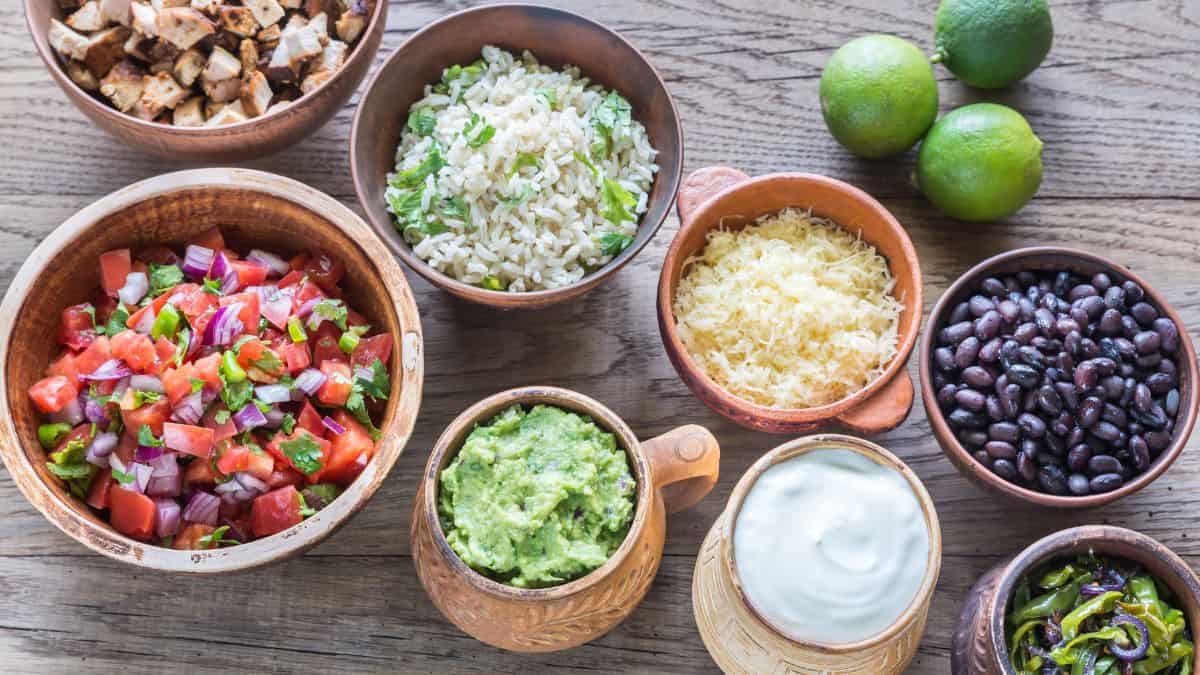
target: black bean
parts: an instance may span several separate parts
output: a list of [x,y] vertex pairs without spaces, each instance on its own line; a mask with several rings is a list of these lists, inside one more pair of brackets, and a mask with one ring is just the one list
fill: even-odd
[[1100,293],[1104,293],[1108,288],[1112,286],[1112,282],[1110,278],[1106,273],[1101,272],[1095,274],[1091,279],[1091,285]]
[[1123,336],[1113,338],[1113,342],[1117,349],[1120,358],[1124,360],[1131,360],[1135,359],[1137,354],[1136,347],[1131,340]]
[[1137,367],[1145,370],[1156,369],[1162,362],[1163,358],[1160,352],[1156,352],[1140,356],[1136,359],[1135,364]]
[[1094,321],[1100,318],[1106,309],[1102,298],[1094,295],[1080,299],[1074,306],[1083,311],[1089,321]]
[[1147,428],[1157,430],[1163,430],[1167,429],[1169,420],[1163,408],[1157,404],[1153,404],[1148,412],[1144,413],[1135,409],[1133,410],[1133,414],[1136,420]]
[[1081,284],[1075,286],[1069,290],[1067,296],[1069,300],[1073,301],[1088,297],[1097,295],[1097,289],[1088,284]]
[[1116,362],[1121,360],[1121,355],[1120,350],[1117,346],[1115,340],[1109,337],[1102,337],[1097,343],[1099,347],[1101,356],[1108,358]]
[[1137,435],[1132,435],[1129,440],[1128,447],[1134,467],[1139,471],[1145,471],[1148,467],[1150,463],[1150,449],[1145,439]]
[[1133,403],[1137,410],[1143,413],[1149,413],[1153,402],[1153,396],[1148,386],[1143,383],[1136,384],[1134,400]]
[[1045,335],[1049,335],[1053,328],[1056,320],[1054,313],[1043,307],[1036,310],[1034,314],[1034,320],[1039,330]]
[[1068,479],[1068,488],[1071,493],[1078,496],[1086,495],[1090,493],[1090,482],[1086,475],[1079,473],[1072,473]]
[[970,313],[975,317],[980,317],[995,308],[995,304],[990,298],[980,295],[973,295],[968,302]]
[[981,348],[982,344],[978,338],[971,336],[960,342],[954,352],[954,363],[956,367],[961,369],[969,367],[975,362]]
[[1126,302],[1129,304],[1135,304],[1143,299],[1144,295],[1143,289],[1136,283],[1130,280],[1128,280],[1122,283],[1122,288],[1125,294]]
[[1161,346],[1161,338],[1158,332],[1154,331],[1144,331],[1136,334],[1132,340],[1139,354],[1145,355],[1157,352]]
[[1141,329],[1139,325],[1134,318],[1128,315],[1123,315],[1121,319],[1122,325],[1122,334],[1126,337],[1132,339]]
[[987,398],[984,394],[976,390],[966,388],[960,390],[955,393],[954,398],[958,405],[965,409],[976,412],[980,412],[985,409]]
[[1089,429],[1090,433],[1096,437],[1105,441],[1110,442],[1116,441],[1121,435],[1121,430],[1111,423],[1103,420],[1098,422]]
[[985,444],[984,449],[992,458],[1001,459],[1016,459],[1018,452],[1017,448],[1011,443],[1004,441],[990,441]]
[[1022,403],[1021,390],[1020,386],[1015,384],[1009,384],[1000,393],[998,397],[1002,408],[1004,412],[1004,417],[1011,420],[1015,420],[1019,414]]
[[1094,364],[1089,360],[1079,364],[1075,370],[1074,375],[1074,382],[1078,390],[1082,392],[1089,391],[1097,385],[1098,381],[1099,375]]
[[1071,273],[1064,271],[1056,273],[1053,286],[1055,294],[1059,296],[1065,296],[1073,285],[1071,279]]
[[999,358],[999,354],[1002,343],[1001,338],[994,338],[981,346],[977,356],[978,360],[985,363],[995,363]]
[[1004,406],[1001,404],[1000,399],[997,395],[989,395],[986,400],[985,405],[988,416],[992,421],[1000,421],[1006,419],[1006,412]]
[[1034,302],[1027,297],[1023,296],[1016,300],[1016,301],[1020,310],[1020,315],[1019,317],[1022,322],[1031,322],[1036,308]]
[[1021,344],[1030,344],[1033,339],[1038,336],[1038,326],[1032,322],[1027,322],[1019,325],[1013,332],[1013,339]]
[[1076,445],[1083,443],[1086,436],[1085,430],[1080,427],[1074,425],[1065,436],[1067,445],[1073,447]]
[[1089,473],[1093,475],[1108,473],[1121,473],[1123,470],[1123,466],[1119,460],[1111,455],[1100,454],[1092,456],[1088,462],[1087,467]]
[[956,345],[974,333],[974,326],[972,322],[968,321],[963,321],[951,324],[941,330],[940,339],[942,344]]
[[1033,347],[1029,346],[1022,346],[1017,350],[1016,359],[1020,362],[1033,367],[1037,370],[1043,370],[1045,366],[1045,357],[1040,351]]
[[1171,441],[1171,436],[1169,432],[1161,431],[1148,431],[1143,436],[1150,450],[1156,452],[1160,452],[1170,445]]
[[1160,338],[1161,349],[1166,352],[1172,354],[1178,350],[1180,342],[1180,336],[1178,328],[1171,319],[1165,317],[1161,317],[1154,320],[1152,327],[1158,334]]
[[1067,334],[1063,338],[1063,345],[1064,353],[1072,355],[1078,355],[1081,350],[1083,337],[1080,332],[1075,331]]
[[1152,393],[1158,396],[1166,395],[1175,385],[1175,380],[1174,376],[1166,373],[1159,372],[1151,375],[1145,379],[1145,383]]
[[1061,398],[1066,409],[1073,410],[1077,408],[1079,404],[1079,398],[1074,386],[1068,382],[1058,382],[1054,384],[1055,390]]
[[940,347],[934,350],[934,361],[936,366],[943,371],[950,372],[956,369],[954,351],[948,347]]
[[1020,309],[1018,303],[1007,299],[1000,302],[997,306],[997,310],[1000,314],[1006,323],[1012,323],[1018,320],[1020,316]]
[[[1064,371],[1059,368],[1054,366],[1049,366],[1044,372],[1042,381],[1044,386],[1048,386],[1058,381],[1063,381],[1066,376]],[[1058,363],[1058,358],[1056,357],[1053,361],[1054,363]]]
[[982,316],[975,320],[974,327],[974,332],[975,336],[984,341],[989,340],[999,334],[1003,326],[1003,319],[999,312],[994,310],[990,310]]
[[1177,371],[1177,367],[1174,361],[1170,357],[1164,356],[1160,361],[1157,367],[1158,372],[1165,373],[1174,376]]
[[1044,491],[1057,495],[1064,495],[1068,492],[1066,477],[1062,470],[1056,466],[1044,466],[1039,470],[1038,477],[1038,483]]
[[1022,451],[1017,455],[1016,466],[1017,470],[1022,479],[1031,483],[1037,478],[1038,466],[1035,460],[1036,455]]
[[972,318],[969,305],[967,302],[960,302],[954,307],[949,316],[947,323],[949,325],[957,324],[965,321],[969,321]]
[[1121,408],[1112,404],[1106,403],[1103,410],[1102,416],[1102,420],[1106,421],[1119,428],[1123,428],[1127,426],[1128,422],[1128,417],[1125,411]]
[[1037,409],[1037,391],[1032,389],[1029,391],[1025,392],[1022,398],[1022,408],[1026,413],[1030,413]]
[[958,436],[960,440],[965,444],[976,447],[982,447],[988,440],[986,432],[981,430],[964,430],[959,432]]
[[1119,286],[1113,286],[1106,291],[1104,297],[1105,306],[1110,309],[1119,310],[1124,308],[1126,300],[1124,290]]
[[1180,402],[1180,394],[1178,389],[1171,389],[1166,395],[1164,399],[1163,407],[1166,414],[1173,418],[1178,414]]
[[1017,422],[1022,432],[1027,436],[1033,438],[1040,438],[1044,436],[1046,432],[1046,423],[1039,417],[1029,412],[1026,412],[1018,416]]
[[1100,333],[1104,335],[1114,336],[1120,334],[1122,330],[1121,313],[1116,309],[1105,309],[1100,318],[1097,326]]
[[1017,281],[1024,287],[1035,287],[1039,280],[1036,274],[1030,271],[1019,271],[1016,276]]
[[1008,293],[1008,289],[1003,281],[993,277],[985,278],[981,283],[981,288],[986,295],[1001,297]]
[[1079,353],[1079,357],[1083,360],[1096,358],[1100,355],[1098,343],[1086,337],[1081,340]]
[[1119,376],[1115,375],[1111,375],[1102,379],[1099,387],[1103,389],[1105,398],[1111,401],[1119,401],[1124,392],[1125,380]]
[[1153,322],[1159,315],[1158,311],[1151,305],[1145,302],[1139,302],[1130,307],[1130,314],[1143,326],[1147,327],[1151,326]]
[[1097,397],[1089,396],[1080,403],[1078,410],[1077,420],[1080,427],[1084,429],[1089,429],[1099,422],[1103,407],[1103,401]]
[[1106,473],[1094,477],[1090,480],[1089,485],[1090,490],[1094,493],[1103,493],[1112,491],[1117,489],[1123,485],[1124,479],[1120,474],[1114,473]]
[[1019,475],[1015,465],[1011,460],[1005,459],[995,459],[992,464],[992,470],[995,474],[1008,481],[1015,482]]
[[1116,371],[1117,365],[1116,361],[1110,358],[1102,356],[1098,356],[1089,360],[1096,369],[1099,375],[1103,377],[1106,376],[1111,375]]
[[1006,422],[997,422],[988,426],[988,435],[991,440],[1005,441],[1011,443],[1015,443],[1019,441],[1020,435],[1020,429],[1015,423],[1004,421]]
[[995,379],[988,370],[980,366],[971,366],[962,370],[962,381],[973,387],[980,388],[985,388],[990,387],[994,384]]
[[960,408],[956,408],[947,415],[947,422],[952,426],[960,428],[973,429],[981,429],[987,426],[988,422],[984,416]]
[[1067,458],[1067,465],[1072,471],[1081,472],[1087,469],[1088,463],[1092,456],[1092,450],[1087,444],[1081,443],[1072,447],[1068,453]]
[[1047,448],[1047,451],[1055,455],[1060,456],[1064,454],[1067,449],[1066,445],[1061,436],[1051,434],[1044,437],[1043,439]]
[[1072,332],[1079,332],[1081,327],[1079,322],[1070,317],[1065,316],[1057,319],[1053,328],[1058,336],[1065,336]]
[[1008,367],[1005,372],[1010,381],[1014,382],[1023,389],[1031,389],[1037,386],[1040,380],[1040,375],[1037,370],[1030,366],[1025,364],[1015,363]]
[[1063,400],[1053,386],[1045,385],[1038,390],[1038,406],[1046,413],[1052,415],[1058,415],[1063,410]]
[[983,449],[972,451],[972,455],[976,461],[977,461],[990,469],[991,463],[991,459]]

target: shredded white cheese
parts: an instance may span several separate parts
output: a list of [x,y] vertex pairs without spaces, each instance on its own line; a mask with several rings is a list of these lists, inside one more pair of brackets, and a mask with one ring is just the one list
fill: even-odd
[[861,389],[883,371],[897,352],[899,316],[904,305],[891,294],[895,283],[886,260],[871,245],[832,222],[795,209],[787,209],[739,230],[715,229],[708,234],[705,248],[686,262],[674,302],[674,311],[682,344],[707,375],[733,395],[763,406],[794,409],[833,403]]

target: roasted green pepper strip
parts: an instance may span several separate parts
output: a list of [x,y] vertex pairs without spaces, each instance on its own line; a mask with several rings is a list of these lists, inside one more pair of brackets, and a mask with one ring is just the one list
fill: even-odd
[[[1071,670],[1071,675],[1094,675],[1095,671],[1095,662],[1098,658],[1100,646],[1091,646],[1081,651],[1078,659],[1073,662],[1073,666]],[[1090,670],[1086,667],[1090,661],[1093,667]],[[1060,666],[1065,664],[1062,662],[1058,662]]]
[[1090,647],[1089,643],[1096,641],[1107,642],[1114,640],[1126,640],[1126,635],[1123,629],[1117,626],[1109,626],[1098,631],[1081,634],[1051,651],[1050,658],[1061,665],[1076,664]]
[[1060,587],[1050,592],[1036,597],[1019,607],[1010,617],[1011,623],[1018,625],[1022,624],[1032,619],[1050,617],[1056,612],[1067,612],[1073,607],[1079,595],[1079,589],[1086,577],[1081,577],[1073,580],[1068,584]]
[[1045,624],[1044,620],[1035,619],[1024,623],[1014,632],[1010,640],[1011,649],[1010,654],[1010,662],[1019,672],[1036,671],[1037,667],[1033,667],[1024,659],[1027,653],[1023,648],[1028,647],[1025,643],[1027,639],[1035,635],[1031,632],[1036,628]]
[[1139,574],[1132,577],[1128,583],[1129,588],[1133,595],[1143,604],[1151,604],[1155,606],[1158,612],[1159,617],[1164,617],[1168,609],[1161,599],[1158,592],[1157,587],[1152,577],[1144,574]]
[[1194,646],[1190,641],[1182,640],[1173,644],[1164,652],[1147,654],[1147,657],[1134,663],[1133,675],[1152,675],[1168,669],[1181,662],[1184,663],[1180,675],[1190,675],[1192,671],[1192,665],[1194,650]]
[[1046,590],[1058,588],[1066,584],[1079,574],[1080,570],[1075,565],[1068,563],[1062,567],[1048,572],[1042,576],[1038,583],[1038,587]]
[[[1120,603],[1121,609],[1127,613],[1143,621],[1147,627],[1152,647],[1169,645],[1175,640],[1171,628],[1158,616],[1157,609],[1154,605],[1146,604],[1134,604]],[[1182,631],[1182,624],[1178,629]]]
[[1077,607],[1064,617],[1061,624],[1063,639],[1069,641],[1076,637],[1079,633],[1079,626],[1087,619],[1096,615],[1109,613],[1115,609],[1117,602],[1122,599],[1123,593],[1116,591],[1109,591],[1093,597]]

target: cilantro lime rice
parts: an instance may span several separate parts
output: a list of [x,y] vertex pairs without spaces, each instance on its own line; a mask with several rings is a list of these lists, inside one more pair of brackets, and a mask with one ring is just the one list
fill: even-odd
[[633,242],[655,173],[654,154],[644,127],[632,117],[630,104],[618,94],[588,81],[575,66],[559,71],[540,65],[529,51],[519,57],[488,45],[477,62],[445,69],[441,82],[426,87],[425,97],[412,105],[385,196],[398,228],[417,255],[438,270],[458,280],[490,289],[517,292],[559,288],[571,284],[610,261]]

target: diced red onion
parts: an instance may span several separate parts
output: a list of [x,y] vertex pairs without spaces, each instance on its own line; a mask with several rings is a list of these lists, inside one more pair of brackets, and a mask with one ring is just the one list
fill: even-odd
[[273,429],[279,428],[282,424],[286,414],[276,405],[272,405],[269,410],[264,413],[267,423],[265,427]]
[[219,396],[219,392],[214,389],[206,387],[200,392],[203,405],[207,406],[217,399]]
[[134,327],[135,332],[145,335],[150,335],[152,332],[153,326],[156,320],[156,313],[152,307],[149,311],[145,312]]
[[240,483],[231,477],[227,482],[217,484],[214,490],[216,494],[223,496],[227,494],[231,494],[245,488]]
[[1133,626],[1140,635],[1133,646],[1123,647],[1115,640],[1108,642],[1109,651],[1123,661],[1128,662],[1136,661],[1145,657],[1151,642],[1147,625],[1138,617],[1119,611],[1109,625],[1113,626],[1128,625]]
[[168,497],[176,497],[180,495],[182,484],[182,474],[177,472],[174,474],[161,476],[157,475],[152,476],[147,486],[145,493],[150,496]]
[[83,407],[78,396],[67,402],[62,409],[48,415],[49,421],[56,423],[64,423],[73,426],[81,423],[86,419]]
[[244,326],[241,320],[237,316],[242,307],[242,303],[238,302],[230,305],[218,308],[206,327],[203,336],[203,342],[204,346],[225,345],[232,343],[235,337],[243,331]]
[[185,274],[195,278],[203,278],[208,272],[213,263],[214,251],[208,248],[196,245],[190,245],[186,248],[184,261],[181,267]]
[[137,391],[149,391],[163,394],[165,390],[161,379],[155,376],[136,374],[130,377],[130,386]]
[[147,464],[134,463],[131,468],[134,475],[137,488],[137,492],[144,494],[151,478],[153,472],[153,468]]
[[220,251],[215,254],[210,272],[212,278],[221,280],[221,285],[220,289],[223,294],[227,294],[232,293],[237,290],[239,284],[239,280],[235,269],[230,262],[224,251]]
[[122,397],[129,388],[129,384],[131,379],[130,377],[124,377],[117,381],[112,393],[111,396],[118,398]]
[[251,263],[269,268],[275,274],[279,276],[285,276],[290,270],[290,266],[288,262],[275,254],[257,249],[252,249],[245,260]]
[[374,378],[374,373],[372,369],[360,365],[355,367],[353,371],[353,376],[355,380],[364,380],[370,382]]
[[104,432],[97,435],[87,449],[85,458],[87,462],[100,467],[108,467],[110,464],[109,459],[112,452],[118,444],[119,439],[116,434],[109,432]]
[[193,392],[181,400],[172,412],[172,419],[185,424],[196,425],[200,420],[204,413],[203,392]]
[[110,422],[105,406],[98,401],[86,395],[82,396],[84,415],[89,422],[105,426]]
[[327,377],[320,371],[314,368],[309,368],[296,377],[294,383],[295,388],[310,396],[314,395],[326,381]]
[[124,304],[130,306],[136,305],[147,293],[149,289],[149,283],[147,275],[143,272],[130,272],[127,276],[124,286],[118,292],[118,298]]
[[312,311],[315,306],[320,300],[322,298],[312,298],[307,301],[298,308],[296,315],[301,319],[306,318]]
[[143,446],[139,445],[135,450],[134,459],[138,462],[150,462],[158,459],[163,456],[164,451],[161,446]]
[[328,416],[324,416],[322,420],[324,426],[335,434],[343,434],[347,431],[344,427]]
[[177,534],[180,524],[181,512],[179,504],[173,499],[165,498],[154,499],[157,511],[156,524],[156,534],[159,538]]
[[81,379],[89,381],[100,381],[119,380],[132,375],[132,370],[119,359],[110,359],[98,367],[92,374],[82,375]]
[[238,472],[235,476],[236,480],[242,485],[244,489],[255,491],[261,494],[269,491],[268,484],[247,472]]
[[239,542],[245,542],[251,539],[250,532],[237,522],[226,517],[222,517],[219,521],[221,526],[228,526],[229,528],[224,538]]
[[165,453],[148,463],[152,467],[154,477],[166,476],[179,474],[180,472],[177,453]]
[[264,425],[268,422],[263,414],[254,403],[249,403],[231,417],[240,433]]
[[273,404],[286,402],[290,400],[291,392],[287,386],[276,384],[269,385],[259,385],[255,387],[255,395],[261,402]]
[[286,294],[281,292],[264,301],[260,301],[262,315],[271,323],[281,330],[285,330],[289,316],[291,315],[292,301],[292,294]]
[[212,525],[216,525],[220,500],[212,494],[204,491],[195,491],[183,512],[183,519],[190,522]]

